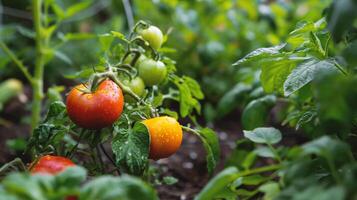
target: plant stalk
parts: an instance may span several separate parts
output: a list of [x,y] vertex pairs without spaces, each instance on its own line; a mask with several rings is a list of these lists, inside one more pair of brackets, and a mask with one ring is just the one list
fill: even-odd
[[43,78],[45,62],[45,57],[43,49],[44,49],[44,44],[45,38],[42,38],[41,34],[42,30],[41,17],[42,19],[42,12],[41,8],[42,4],[42,0],[32,0],[33,12],[33,19],[36,35],[35,41],[36,43],[36,56],[34,73],[32,86],[33,90],[32,110],[31,125],[31,130],[35,130],[34,129],[40,121],[41,113],[41,105],[43,97]]

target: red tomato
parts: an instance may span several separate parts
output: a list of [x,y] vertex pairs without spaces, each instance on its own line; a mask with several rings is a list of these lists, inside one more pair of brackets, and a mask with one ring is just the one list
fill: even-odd
[[96,91],[92,93],[85,93],[82,91],[86,87],[82,84],[77,86],[71,90],[67,98],[67,111],[70,118],[74,123],[81,127],[89,129],[100,129],[112,125],[120,116],[123,110],[124,100],[123,94],[121,88],[112,81],[110,80],[106,80],[100,83]]
[[[32,175],[33,174],[48,174],[55,175],[63,171],[69,167],[72,167],[76,165],[69,159],[64,157],[59,156],[55,156],[47,155],[42,157],[41,157],[31,170]],[[79,199],[76,196],[72,195],[73,196],[68,196],[67,195],[66,200],[75,200]]]
[[54,175],[59,173],[63,171],[67,168],[75,165],[72,161],[64,157],[59,156],[55,156],[48,155],[41,157],[38,161],[34,166],[31,171],[31,173],[35,174],[38,173],[50,174]]

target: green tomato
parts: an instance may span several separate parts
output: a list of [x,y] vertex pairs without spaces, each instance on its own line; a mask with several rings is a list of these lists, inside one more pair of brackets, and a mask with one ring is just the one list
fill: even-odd
[[158,27],[154,26],[149,26],[148,28],[140,31],[139,34],[140,35],[141,35],[143,39],[149,43],[152,48],[156,49],[156,50],[160,48],[163,42],[163,35],[161,31]]
[[[126,64],[131,64],[132,61],[134,57],[134,54],[130,54],[124,59],[123,63]],[[142,54],[141,54],[137,60],[134,66],[132,67],[137,67],[139,63],[146,59],[146,56]]]
[[145,85],[150,86],[156,85],[163,81],[165,78],[167,74],[167,70],[165,64],[160,61],[156,61],[152,59],[145,59],[147,60],[143,60],[138,66],[138,69],[139,75],[143,80],[145,84]]
[[[144,82],[140,77],[136,77],[130,81],[124,81],[124,82],[137,96],[141,97],[145,92],[145,86]],[[124,97],[125,101],[128,102],[135,102],[135,99],[131,96],[127,94]]]

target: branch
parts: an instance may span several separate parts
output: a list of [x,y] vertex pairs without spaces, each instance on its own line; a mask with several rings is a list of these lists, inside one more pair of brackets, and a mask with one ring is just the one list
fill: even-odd
[[31,75],[21,61],[8,47],[3,41],[0,41],[0,46],[3,50],[13,61],[17,66],[23,73],[26,78],[27,78],[30,83],[32,83],[33,79]]

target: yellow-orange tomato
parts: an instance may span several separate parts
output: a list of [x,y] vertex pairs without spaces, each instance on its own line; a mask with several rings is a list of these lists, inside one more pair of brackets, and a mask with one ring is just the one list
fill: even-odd
[[164,116],[162,117],[158,117],[145,120],[143,122],[147,127],[150,134],[150,153],[149,158],[156,160],[168,157],[173,154],[178,150],[181,145],[182,139],[182,130],[181,126],[177,121],[177,120],[171,117]]

